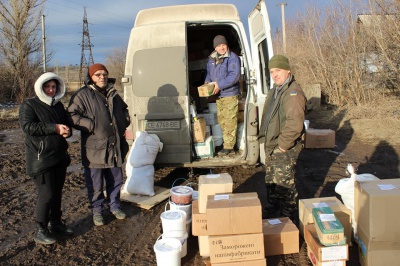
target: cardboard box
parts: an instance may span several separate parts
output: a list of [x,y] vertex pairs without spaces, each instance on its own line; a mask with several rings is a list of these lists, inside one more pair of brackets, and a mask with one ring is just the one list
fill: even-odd
[[209,240],[209,236],[198,236],[198,240],[199,252],[200,256],[205,257],[209,257],[210,255],[210,249]]
[[383,180],[380,180],[364,182],[355,182],[355,217],[357,225],[357,231],[363,231],[367,238],[382,242],[387,241],[400,242],[400,228],[399,224],[400,218],[400,179],[387,179]]
[[213,94],[213,92],[215,85],[213,84],[204,84],[198,87],[198,92],[200,97],[207,97]]
[[358,241],[359,259],[360,265],[364,266],[387,265],[400,265],[400,241],[395,242],[389,241],[376,241],[368,239],[360,229],[358,236]]
[[351,211],[336,197],[324,197],[322,198],[317,198],[303,199],[299,200],[299,214],[300,224],[299,228],[301,235],[305,236],[304,235],[304,227],[308,224],[314,224],[312,213],[312,209],[318,207],[330,207],[344,228],[344,232],[346,237],[346,241],[349,246],[351,246],[352,227],[351,216]]
[[196,143],[200,143],[205,142],[206,136],[206,122],[204,118],[202,117],[201,117],[196,120],[198,121],[193,122],[192,126],[193,132],[193,141]]
[[316,129],[310,128],[306,130],[305,137],[305,148],[334,148],[335,146],[335,131],[334,131],[330,129]]
[[261,259],[265,259],[264,248],[263,236],[262,232],[257,234],[224,235],[209,236],[210,258],[211,264],[216,263],[253,260]]
[[260,201],[256,192],[250,193],[221,194],[213,195],[208,196],[206,212],[207,214],[207,230],[209,235],[232,235],[258,233],[262,233],[262,213]]
[[346,260],[342,260],[326,261],[322,262],[317,260],[314,254],[311,250],[312,249],[307,248],[307,251],[308,257],[310,260],[313,266],[346,266]]
[[207,199],[208,195],[214,195],[217,193],[232,193],[233,187],[233,181],[231,176],[227,173],[223,173],[219,174],[199,175],[198,192],[198,199],[199,213],[206,213]]
[[364,182],[355,182],[355,217],[357,224],[357,234],[359,245],[359,260],[361,265],[399,265],[400,251],[400,230],[399,226],[400,214],[400,208],[399,204],[400,198],[400,179],[387,179]]
[[214,157],[215,148],[214,141],[212,137],[213,136],[207,136],[207,137],[204,142],[196,143],[194,143],[194,146],[197,158],[207,158]]
[[299,230],[288,217],[281,217],[283,218],[269,219],[262,220],[264,240],[264,246],[265,256],[281,255],[284,254],[299,253]]
[[207,228],[207,217],[206,213],[199,213],[198,200],[193,200],[192,203],[192,235],[197,236],[201,236],[208,235]]
[[258,260],[254,260],[244,261],[234,262],[216,263],[211,263],[211,261],[209,261],[205,262],[206,266],[267,266],[267,262],[266,259],[260,259]]
[[340,222],[329,207],[321,207],[312,209],[313,216],[314,220],[314,224],[320,241],[323,245],[328,246],[337,245],[341,245],[347,243],[344,234],[344,229]]
[[321,244],[318,237],[317,233],[313,224],[309,224],[305,226],[304,237],[305,241],[307,244],[307,249],[312,251],[317,261],[323,262],[327,261],[344,260],[348,260],[349,254],[348,246],[347,244],[336,246],[330,246],[328,247]]
[[217,113],[198,113],[197,115],[198,119],[199,117],[203,117],[205,119],[206,123],[206,125],[210,125],[211,126],[216,125],[218,124],[218,120]]

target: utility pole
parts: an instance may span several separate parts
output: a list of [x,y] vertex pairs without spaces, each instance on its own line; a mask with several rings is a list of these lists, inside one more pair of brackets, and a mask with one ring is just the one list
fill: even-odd
[[[90,36],[88,27],[88,23],[86,11],[86,9],[84,6],[83,30],[82,33],[81,54],[80,66],[79,75],[79,81],[81,85],[82,83],[86,72],[90,65],[94,64],[94,62],[91,47],[94,47],[93,46],[90,41]],[[89,50],[89,59],[87,60],[86,61],[85,50]]]
[[45,17],[46,16],[42,15],[42,53],[43,69],[44,74],[46,71],[46,48],[45,43],[46,39],[45,32]]
[[284,9],[286,5],[287,7],[287,3],[283,3],[283,2],[277,5],[277,6],[281,5],[282,22],[282,29],[283,45],[283,53],[286,54],[286,38],[285,21],[285,16]]

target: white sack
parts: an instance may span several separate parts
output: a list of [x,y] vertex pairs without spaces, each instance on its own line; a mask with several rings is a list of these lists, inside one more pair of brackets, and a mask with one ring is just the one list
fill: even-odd
[[371,174],[363,174],[357,175],[354,170],[354,167],[349,163],[346,170],[351,174],[351,178],[346,178],[340,179],[335,188],[335,192],[340,195],[345,206],[351,211],[352,215],[352,225],[354,232],[355,238],[357,232],[356,228],[356,224],[354,214],[354,192],[355,186],[354,188],[355,181],[362,182],[366,182],[375,180],[379,180],[379,178]]
[[[125,183],[122,188],[122,193],[135,194],[140,195],[153,196],[155,195],[154,188],[154,174],[155,170],[153,165],[147,165],[139,167],[130,167],[131,174],[127,175],[127,179]],[[127,166],[128,169],[128,163]]]
[[137,131],[135,140],[129,152],[127,160],[127,166],[129,163],[133,167],[140,167],[146,165],[150,165],[154,164],[158,152],[162,151],[163,145],[160,140],[156,134],[149,134],[144,131]]

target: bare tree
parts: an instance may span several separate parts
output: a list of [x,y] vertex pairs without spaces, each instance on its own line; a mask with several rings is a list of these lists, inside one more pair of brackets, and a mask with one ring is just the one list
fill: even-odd
[[0,53],[6,66],[10,71],[12,78],[12,92],[11,97],[20,102],[34,91],[32,89],[40,61],[40,55],[41,47],[40,36],[38,32],[40,29],[41,16],[45,0],[0,0]]
[[[366,1],[358,0],[345,1],[341,0],[336,0],[335,5],[322,10],[315,7],[308,9],[306,15],[297,17],[297,21],[287,21],[287,55],[291,60],[296,77],[302,84],[309,84],[320,83],[326,102],[341,106],[352,104],[359,105],[372,104],[377,97],[386,97],[390,84],[392,91],[399,87],[399,48],[400,25],[399,14],[400,2],[392,0],[369,0],[369,5],[365,6]],[[362,14],[367,14],[367,20]]]
[[116,78],[116,83],[115,85],[117,89],[121,89],[122,91],[122,85],[121,80],[124,75],[126,56],[127,47],[126,46],[124,47],[116,48],[111,51],[106,57],[106,62],[107,68],[110,72],[110,75],[115,78]]

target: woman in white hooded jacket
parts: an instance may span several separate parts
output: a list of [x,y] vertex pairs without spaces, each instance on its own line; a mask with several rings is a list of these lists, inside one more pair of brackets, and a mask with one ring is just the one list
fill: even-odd
[[66,169],[70,162],[70,158],[67,152],[68,146],[66,139],[71,136],[71,131],[66,118],[66,111],[60,100],[64,95],[66,90],[64,81],[54,73],[49,72],[41,75],[37,80],[34,87],[36,96],[25,100],[21,105],[19,111],[19,122],[22,129],[25,134],[25,146],[26,172],[32,179],[37,189],[38,195],[35,211],[35,220],[38,226],[38,230],[34,238],[37,243],[46,244],[53,244],[56,240],[53,235],[72,235],[72,230],[65,225],[61,220],[62,212],[61,207],[62,191],[66,176]]

